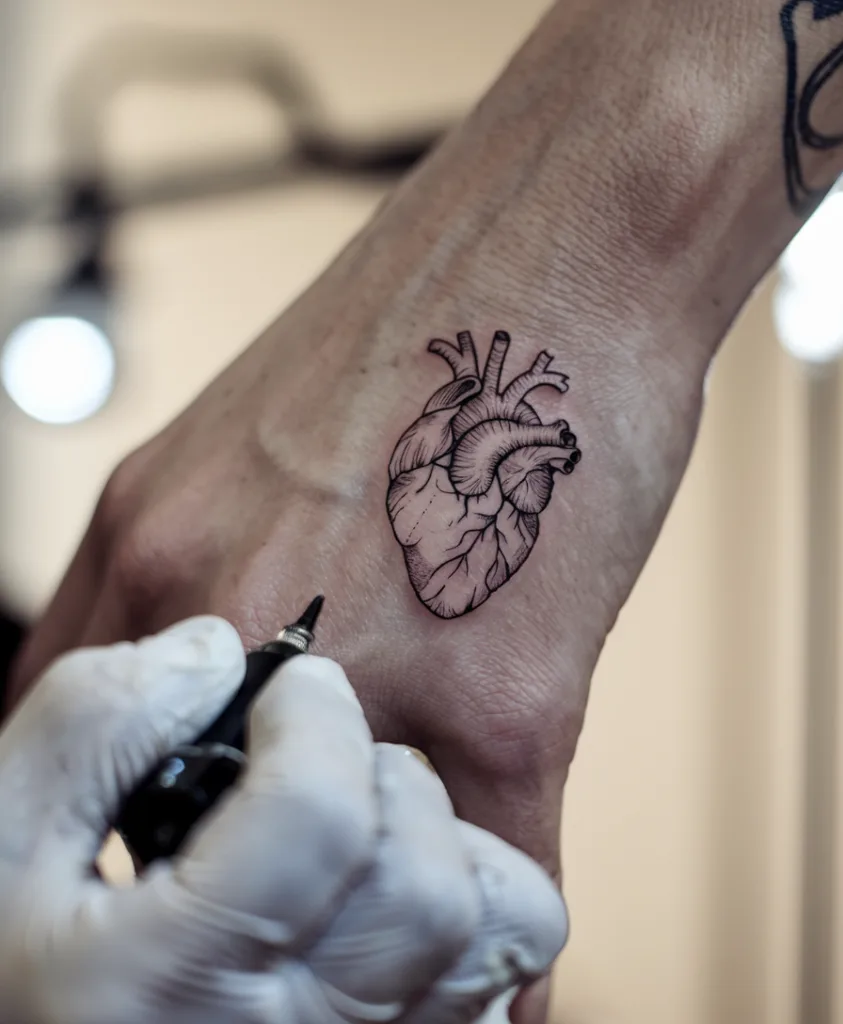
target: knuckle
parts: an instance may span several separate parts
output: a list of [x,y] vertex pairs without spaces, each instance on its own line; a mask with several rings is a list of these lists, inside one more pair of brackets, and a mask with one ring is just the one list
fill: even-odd
[[509,779],[542,774],[559,758],[558,749],[561,731],[558,711],[504,701],[475,719],[474,726],[466,742],[466,754],[475,768],[492,779]]
[[144,591],[149,588],[151,580],[160,569],[156,564],[155,549],[158,544],[154,531],[146,521],[139,520],[133,524],[117,541],[112,551],[109,562],[109,574],[122,592]]
[[185,546],[181,543],[178,517],[168,517],[156,510],[138,516],[115,540],[109,558],[108,571],[109,577],[131,610],[141,610],[157,602],[160,595],[178,582]]
[[103,489],[94,516],[98,530],[108,538],[116,536],[133,515],[137,504],[137,495],[142,457],[141,451],[137,451],[124,458],[112,472]]
[[193,534],[187,527],[192,520],[181,507],[173,507],[173,502],[152,497],[145,491],[146,465],[149,457],[148,446],[132,453],[119,464],[110,477],[101,495],[94,517],[94,523],[104,556],[104,564],[109,581],[124,600],[146,608],[148,600],[156,600],[165,587],[178,581],[179,570],[195,552],[187,549],[193,546]]
[[505,783],[558,773],[572,757],[581,726],[585,695],[581,687],[561,685],[559,664],[544,656],[524,656],[516,663],[491,653],[468,664],[459,659],[454,670],[467,682],[458,689],[446,694],[423,723],[423,739],[429,749],[431,760],[491,782]]

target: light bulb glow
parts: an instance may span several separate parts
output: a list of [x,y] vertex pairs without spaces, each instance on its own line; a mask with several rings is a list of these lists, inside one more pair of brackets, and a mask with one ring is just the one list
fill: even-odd
[[10,333],[0,355],[0,378],[10,397],[25,413],[42,422],[52,424],[68,424],[83,420],[93,415],[105,405],[113,390],[115,374],[115,354],[111,344],[102,330],[90,321],[75,316],[43,316],[24,321]]
[[802,228],[783,255],[780,264],[780,280],[774,299],[774,312],[778,334],[784,348],[798,359],[819,364],[831,361],[843,354],[843,192],[838,191],[831,194]]
[[796,235],[781,257],[781,270],[792,284],[807,288],[828,287],[839,288],[841,283],[841,258],[843,254],[843,192],[834,192],[821,204]]

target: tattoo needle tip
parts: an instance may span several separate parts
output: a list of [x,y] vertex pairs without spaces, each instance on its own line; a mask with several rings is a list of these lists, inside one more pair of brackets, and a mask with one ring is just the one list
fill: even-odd
[[305,630],[310,633],[313,633],[324,602],[324,595],[317,595],[310,603],[295,624],[297,626]]

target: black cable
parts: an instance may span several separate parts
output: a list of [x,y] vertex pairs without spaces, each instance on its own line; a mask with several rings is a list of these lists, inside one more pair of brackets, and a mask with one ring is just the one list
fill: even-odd
[[[409,170],[438,143],[448,129],[444,128],[418,132],[418,136],[358,144],[336,139],[312,137],[301,141],[297,148],[280,157],[218,163],[146,176],[129,183],[110,182],[104,204],[110,218],[137,210],[291,186],[306,180],[341,178],[349,183],[389,185]],[[0,185],[0,231],[8,231],[30,225],[47,225],[74,221],[67,215],[64,197],[76,184],[57,179],[39,184],[17,185]]]
[[812,118],[814,106],[822,90],[832,76],[843,67],[843,42],[833,49],[811,72],[801,90],[799,84],[799,47],[795,24],[795,15],[798,7],[811,5],[815,22],[843,14],[843,0],[789,0],[782,9],[780,17],[787,53],[786,109],[783,141],[789,200],[794,209],[803,214],[810,212],[825,195],[829,189],[812,187],[806,181],[803,164],[802,147],[810,150],[825,151],[843,144],[843,133],[827,134],[820,131],[813,125]]
[[[344,140],[325,127],[326,119],[315,92],[297,64],[288,55],[268,47],[262,40],[188,36],[178,37],[132,32],[100,43],[96,52],[86,54],[65,84],[61,94],[60,122],[70,169],[68,178],[36,183],[0,185],[0,232],[32,224],[76,224],[88,216],[84,208],[68,212],[66,198],[92,182],[103,212],[110,218],[128,211],[291,185],[308,178],[331,177],[381,184],[390,183],[410,169],[439,141],[449,126],[421,128],[375,140]],[[193,166],[119,182],[110,180],[105,170],[101,143],[104,108],[124,86],[138,81],[163,79],[242,80],[271,101],[282,116],[278,145],[267,155]]]
[[62,134],[65,154],[77,172],[90,173],[102,168],[103,127],[108,107],[125,87],[144,82],[211,82],[232,81],[243,84],[265,98],[279,114],[279,140],[286,126],[295,138],[309,125],[324,123],[325,116],[316,90],[291,54],[257,36],[161,32],[135,27],[100,38],[75,64],[58,93],[58,124]]

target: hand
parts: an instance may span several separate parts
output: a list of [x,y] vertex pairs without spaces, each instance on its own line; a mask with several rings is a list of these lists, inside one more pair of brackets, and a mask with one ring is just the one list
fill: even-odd
[[[297,350],[297,310],[283,318],[271,346],[259,341],[162,434],[133,455],[115,472],[60,590],[26,646],[13,683],[17,695],[61,651],[144,636],[192,614],[217,614],[234,623],[247,649],[267,641],[319,591],[327,595],[314,648],[340,660],[354,683],[376,739],[423,749],[444,782],[460,816],[522,848],[558,878],[561,791],[580,726],[589,674],[604,634],[605,606],[591,616],[588,587],[572,592],[547,554],[576,531],[559,502],[541,511],[544,542],[535,545],[523,568],[478,610],[446,621],[431,614],[416,595],[385,506],[399,486],[387,476],[390,452],[420,403],[389,384],[380,371],[351,398],[358,376],[344,367],[315,379],[311,368],[322,359]],[[422,346],[407,378],[431,378],[431,391],[449,378],[449,370]],[[556,425],[560,446],[533,450],[567,468],[568,455],[579,456],[574,435]],[[577,611],[589,621],[590,629],[558,628]],[[469,501],[472,521],[489,514],[474,506],[494,500],[488,494]],[[282,347],[298,371],[279,373],[277,350]],[[358,413],[367,402],[379,412],[377,418]],[[436,545],[427,548],[429,561],[443,558]],[[576,486],[576,476],[559,475],[565,486]],[[495,484],[498,505],[506,493]],[[321,327],[306,317],[316,335]]]
[[[320,591],[327,596],[314,649],[338,659],[350,677],[376,740],[416,747],[429,756],[460,817],[529,853],[559,883],[562,792],[582,724],[590,677],[603,641],[647,553],[690,446],[694,421],[666,424],[651,413],[660,394],[670,394],[671,411],[681,409],[683,386],[664,383],[666,361],[609,344],[581,319],[575,344],[549,338],[543,325],[513,311],[511,320],[521,325],[506,352],[493,324],[473,330],[478,365],[471,398],[447,426],[470,432],[494,417],[496,391],[510,421],[532,413],[518,406],[532,383],[543,384],[552,408],[542,410],[542,395],[530,398],[550,429],[519,466],[514,450],[485,493],[465,499],[467,512],[491,535],[473,545],[468,562],[480,561],[482,605],[469,611],[464,587],[448,598],[455,616],[446,620],[409,568],[413,547],[398,502],[405,482],[389,474],[396,446],[438,395],[460,383],[437,351],[427,351],[431,337],[456,345],[462,305],[435,283],[437,256],[389,246],[402,210],[392,207],[377,238],[397,259],[383,276],[365,241],[351,249],[315,286],[166,429],[116,469],[60,589],[25,648],[12,685],[17,698],[52,659],[67,649],[137,639],[188,616],[211,613],[232,621],[247,649],[269,640]],[[505,293],[505,281],[490,275],[491,257],[481,244],[471,256],[483,268],[473,285],[480,295]],[[458,493],[443,486],[441,523],[465,533],[453,510]],[[499,546],[505,565],[493,579],[481,567],[490,544]],[[440,565],[443,555],[435,524],[422,553],[430,564]],[[622,375],[631,364],[648,368],[645,382],[627,387]],[[410,443],[408,472],[423,471],[422,446]],[[415,303],[398,302],[410,263]],[[632,396],[627,405],[603,401],[606,388]],[[600,346],[610,370],[602,371],[592,353]],[[505,557],[520,538],[527,540],[517,557]],[[505,390],[517,379],[519,393],[503,402]],[[600,303],[602,333],[610,306]],[[539,1022],[542,1011],[521,1016]]]
[[[661,139],[695,137],[697,110],[663,109],[660,89],[644,111],[600,35],[604,14],[617,34],[617,10],[601,1],[599,18],[560,3],[498,90],[397,194],[321,279],[159,436],[129,457],[111,479],[68,574],[24,652],[13,685],[18,696],[51,659],[68,648],[136,639],[192,614],[216,613],[234,624],[247,648],[268,640],[319,591],[327,596],[315,647],[345,666],[377,740],[416,746],[430,758],[461,818],[490,831],[529,854],[558,880],[562,791],[582,724],[591,674],[605,638],[654,541],[691,449],[712,342],[729,317],[730,302],[709,302],[703,279],[676,257],[675,227],[697,205],[675,158],[666,163]],[[648,37],[638,4],[626,14],[630,40]],[[649,66],[646,47],[631,68]]]
[[231,797],[199,826],[183,855],[150,871],[131,888],[111,889],[92,875],[93,860],[122,797],[172,747],[195,736],[218,712],[243,677],[243,649],[232,627],[206,616],[182,623],[150,640],[70,653],[52,666],[0,735],[0,1016],[5,1024],[335,1024],[363,1019],[426,1024],[473,1022],[495,995],[546,970],[566,938],[565,910],[550,880],[530,860],[487,833],[456,820],[439,780],[404,749],[373,743],[360,706],[338,664],[304,655],[283,667],[255,703],[250,723],[249,768]]

